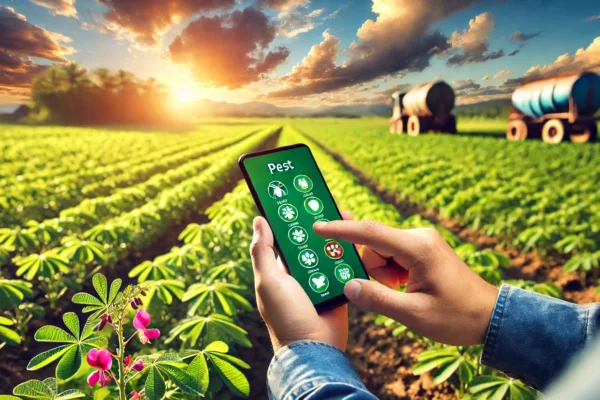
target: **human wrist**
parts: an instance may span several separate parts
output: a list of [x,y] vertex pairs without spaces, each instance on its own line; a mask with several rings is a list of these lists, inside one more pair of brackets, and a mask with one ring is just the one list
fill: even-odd
[[482,291],[481,306],[479,320],[480,320],[476,344],[485,344],[488,334],[494,313],[498,300],[500,292],[500,288],[486,282],[486,287]]

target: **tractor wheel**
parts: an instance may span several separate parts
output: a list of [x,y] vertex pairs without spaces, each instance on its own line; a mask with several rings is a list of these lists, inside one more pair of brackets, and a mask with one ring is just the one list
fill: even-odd
[[390,133],[393,134],[402,134],[403,132],[403,122],[401,118],[400,119],[392,120],[390,123]]
[[513,141],[523,141],[527,139],[528,133],[528,127],[524,120],[516,119],[510,121],[507,130],[507,139]]
[[543,125],[542,132],[542,137],[543,141],[547,143],[556,144],[561,142],[565,139],[567,134],[565,125],[562,120],[556,119],[550,119]]
[[587,125],[582,125],[576,124],[572,125],[571,130],[569,137],[573,143],[582,143],[593,142],[597,141],[597,125],[594,123]]
[[442,129],[442,133],[457,134],[456,119],[453,115],[449,115]]
[[417,116],[411,116],[408,118],[407,127],[407,133],[411,136],[417,136],[421,133],[426,131],[424,128],[423,123],[423,119],[422,119]]

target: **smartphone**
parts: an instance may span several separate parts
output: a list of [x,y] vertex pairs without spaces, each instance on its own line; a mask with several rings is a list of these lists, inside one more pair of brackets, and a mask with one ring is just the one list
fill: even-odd
[[368,279],[368,275],[353,244],[339,240],[322,238],[313,231],[313,224],[318,221],[342,220],[340,212],[308,146],[303,143],[242,155],[239,160],[240,167],[254,199],[261,213],[267,220],[273,230],[276,250],[291,275],[299,282],[319,313],[349,302],[343,293],[344,285],[353,278]]

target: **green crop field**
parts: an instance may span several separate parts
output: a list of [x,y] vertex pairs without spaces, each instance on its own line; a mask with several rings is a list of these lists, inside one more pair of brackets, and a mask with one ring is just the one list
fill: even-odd
[[[264,374],[271,357],[267,333],[256,312],[249,247],[256,208],[236,163],[242,153],[300,142],[309,144],[341,209],[351,211],[356,219],[372,219],[400,228],[435,227],[475,272],[496,286],[505,282],[550,296],[581,303],[599,299],[600,243],[600,145],[546,144],[540,141],[510,142],[503,138],[506,120],[458,119],[459,135],[428,134],[415,137],[388,134],[389,120],[378,118],[350,119],[275,119],[204,120],[190,132],[174,132],[58,127],[0,126],[0,399],[39,394],[42,399],[119,398],[135,389],[151,399],[242,398],[265,399]],[[395,372],[383,378],[363,372],[362,379],[382,399],[398,398],[394,383],[401,379],[413,398],[430,398],[433,389],[442,398],[487,399],[493,386],[496,399],[534,399],[537,393],[520,382],[478,363],[481,347],[442,346],[422,338],[395,321],[379,316],[352,312],[351,326],[369,323],[350,344],[348,352],[360,372],[368,371],[368,359],[389,350],[389,337],[408,350],[380,363]],[[90,357],[110,341],[125,350],[118,353],[120,368],[88,366]],[[95,370],[110,383],[93,394],[85,378]],[[141,305],[149,312],[142,329],[131,326]],[[127,340],[133,334],[144,340]]]

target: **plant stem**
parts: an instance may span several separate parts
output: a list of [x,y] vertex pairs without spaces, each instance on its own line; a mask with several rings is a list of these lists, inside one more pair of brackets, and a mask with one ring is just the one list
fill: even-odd
[[123,312],[120,319],[118,328],[119,346],[119,350],[118,354],[119,358],[119,382],[118,380],[119,396],[120,400],[126,400],[126,390],[125,373],[124,362],[125,348],[124,335],[123,328],[124,312]]

